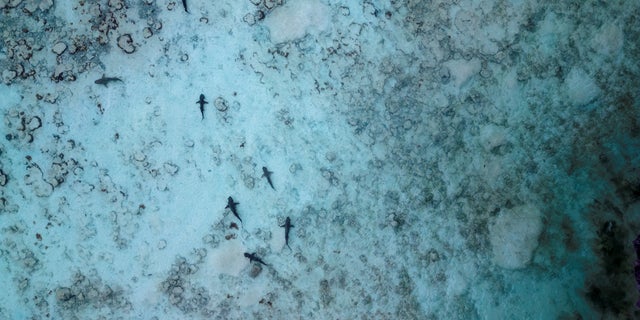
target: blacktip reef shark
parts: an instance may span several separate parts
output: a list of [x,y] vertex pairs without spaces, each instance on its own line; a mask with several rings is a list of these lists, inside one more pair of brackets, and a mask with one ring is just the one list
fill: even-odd
[[266,266],[269,266],[264,262],[258,257],[257,257],[255,252],[253,253],[246,253],[245,251],[244,256],[244,257],[248,258],[250,261],[251,264],[254,260],[255,261],[262,264]]
[[103,76],[101,78],[94,81],[95,84],[103,85],[106,87],[108,87],[108,83],[113,82],[123,82],[120,78],[114,77],[106,77],[104,73]]
[[205,102],[205,98],[204,94],[200,94],[199,100],[195,103],[200,105],[200,109],[202,117],[202,121],[204,118],[204,105],[209,103],[206,100]]
[[294,227],[291,223],[290,219],[288,216],[285,221],[284,225],[279,226],[285,228],[285,242],[287,246],[291,251],[291,249],[288,243],[289,237],[290,228]]
[[237,212],[237,210],[236,205],[240,203],[234,202],[234,201],[232,197],[230,197],[232,196],[228,197],[228,203],[226,207],[224,208],[227,208],[231,210],[232,212],[241,223],[242,221]]
[[275,189],[272,183],[271,176],[272,173],[274,173],[270,171],[265,167],[264,166],[262,167],[263,173],[262,177],[266,177],[267,180],[270,186],[275,190]]

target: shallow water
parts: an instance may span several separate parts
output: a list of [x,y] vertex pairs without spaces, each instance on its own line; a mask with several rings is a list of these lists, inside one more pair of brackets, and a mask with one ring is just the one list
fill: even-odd
[[[331,2],[320,0],[187,1],[188,13],[180,1],[95,1],[1,0],[0,110],[4,119],[0,151],[0,288],[0,319],[632,319],[640,316],[634,305],[638,296],[632,272],[634,257],[631,242],[640,231],[640,129],[639,118],[640,4],[632,1],[441,1]],[[243,253],[255,253],[265,264],[249,260]],[[227,207],[230,196],[237,205],[235,214]],[[286,245],[285,218],[292,220]],[[262,173],[270,170],[273,189]]]

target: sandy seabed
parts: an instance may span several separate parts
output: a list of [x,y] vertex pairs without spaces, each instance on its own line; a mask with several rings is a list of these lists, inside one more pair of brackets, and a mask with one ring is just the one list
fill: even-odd
[[177,1],[106,1],[0,0],[0,113],[3,119],[0,147],[0,319],[631,319],[640,317],[634,306],[638,296],[632,271],[635,258],[631,242],[640,231],[640,3],[633,1],[400,1],[250,0],[232,1]]

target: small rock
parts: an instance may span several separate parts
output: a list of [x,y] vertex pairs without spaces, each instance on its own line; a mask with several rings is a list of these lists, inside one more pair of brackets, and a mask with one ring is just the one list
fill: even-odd
[[108,3],[109,7],[114,8],[117,10],[120,10],[124,8],[124,4],[122,0],[109,0]]
[[5,186],[7,184],[8,180],[8,178],[6,174],[0,169],[0,186]]
[[181,296],[171,295],[169,297],[169,302],[174,305],[178,305],[182,300],[182,298]]
[[56,94],[47,93],[44,97],[44,101],[45,101],[52,104],[56,103],[58,95]]
[[276,6],[276,0],[264,0],[264,7],[270,10]]
[[38,264],[38,260],[34,257],[32,256],[28,256],[22,260],[25,267],[32,269],[33,268]]
[[14,8],[18,6],[24,0],[2,0],[4,1],[0,1],[0,8],[6,8],[4,7],[10,8]]
[[253,189],[255,186],[255,179],[252,177],[248,175],[245,175],[243,178],[244,183],[247,188],[249,189]]
[[25,69],[23,65],[21,64],[17,64],[13,67],[15,67],[15,71],[17,75],[23,76],[25,72]]
[[15,70],[4,70],[2,73],[2,79],[4,83],[8,83],[12,80],[16,78],[18,74]]
[[447,84],[450,80],[451,76],[449,68],[448,68],[444,66],[438,70],[438,76],[442,84]]
[[427,254],[427,257],[430,262],[436,262],[440,260],[440,256],[436,250],[435,249],[431,249]]
[[166,172],[173,176],[179,171],[179,167],[173,163],[167,162],[165,163],[164,164],[164,168]]
[[217,97],[214,102],[214,104],[217,110],[223,112],[227,110],[229,106],[227,100],[222,97]]
[[117,40],[118,47],[122,49],[125,53],[130,54],[134,52],[135,52],[135,47],[133,43],[133,40],[130,34],[124,34],[120,36],[119,36]]
[[141,162],[145,160],[146,159],[146,155],[144,153],[140,152],[136,152],[133,157],[136,161]]
[[28,278],[24,278],[19,281],[18,289],[19,288],[21,290],[25,290],[29,285],[29,280]]
[[333,152],[328,152],[325,154],[325,158],[330,162],[331,162],[335,161],[337,157],[335,153]]
[[71,299],[73,296],[71,289],[66,287],[63,287],[56,290],[56,299],[60,302],[65,302]]
[[40,117],[36,116],[34,116],[29,120],[27,124],[27,128],[29,131],[33,131],[41,127],[42,125],[42,123]]
[[35,12],[35,10],[39,9],[43,11],[47,10],[53,6],[53,0],[41,0],[39,1],[35,1],[27,2],[24,8],[27,12],[31,13]]
[[143,30],[143,37],[146,39],[151,38],[149,37],[153,36],[153,32],[151,28],[149,27],[145,27]]
[[55,54],[60,55],[67,49],[67,45],[63,42],[58,42],[53,46],[52,50]]
[[249,25],[250,26],[254,25],[256,22],[254,15],[250,13],[248,13],[243,17],[243,21]]
[[184,289],[182,287],[178,286],[175,287],[174,286],[171,292],[172,295],[179,296],[184,292]]
[[95,288],[93,287],[89,287],[87,290],[86,298],[90,300],[93,300],[98,298],[99,296],[99,291]]
[[253,263],[249,274],[251,278],[255,278],[261,273],[262,269],[262,268],[259,264],[255,263]]
[[11,108],[7,113],[8,116],[12,118],[16,118],[20,116],[21,114],[21,112],[14,108]]

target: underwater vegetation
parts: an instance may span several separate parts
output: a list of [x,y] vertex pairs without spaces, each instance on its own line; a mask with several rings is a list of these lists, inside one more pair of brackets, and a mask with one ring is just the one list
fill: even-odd
[[[595,266],[587,276],[585,286],[585,297],[603,316],[619,319],[637,319],[640,301],[633,303],[637,298],[637,294],[633,288],[634,282],[631,278],[635,275],[635,284],[640,287],[640,268],[638,260],[640,256],[640,235],[633,242],[635,250],[631,250],[629,239],[634,228],[634,222],[625,224],[625,220],[632,216],[634,206],[632,205],[621,209],[610,201],[595,201],[591,208],[597,216],[612,217],[600,223],[597,233],[597,237],[593,247],[599,259],[599,264]],[[627,188],[627,192],[635,192]],[[634,269],[634,275],[631,274]]]
[[[636,282],[637,287],[640,291],[640,233],[636,238],[633,243],[635,252],[636,254],[636,260],[634,266],[634,274]],[[639,299],[636,303],[636,307],[640,309],[640,301]]]

